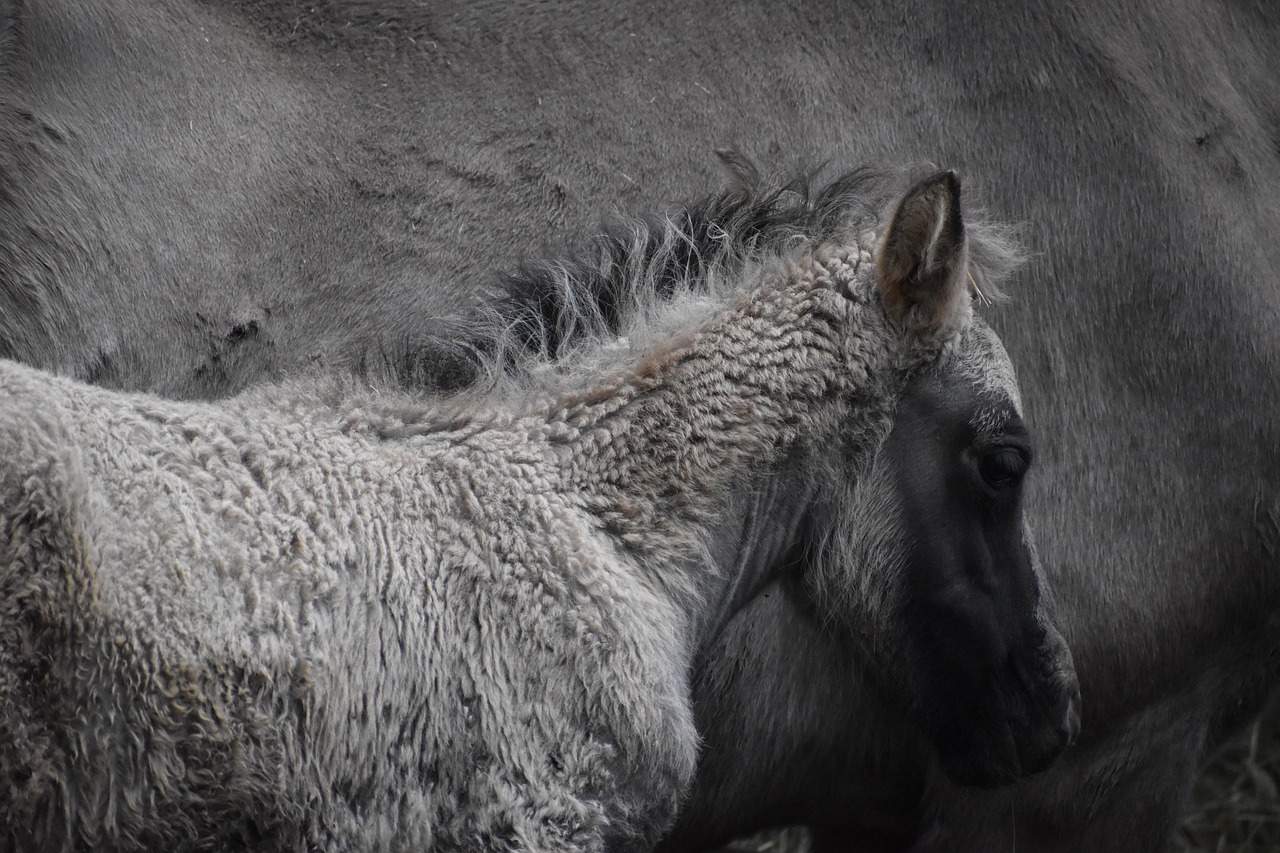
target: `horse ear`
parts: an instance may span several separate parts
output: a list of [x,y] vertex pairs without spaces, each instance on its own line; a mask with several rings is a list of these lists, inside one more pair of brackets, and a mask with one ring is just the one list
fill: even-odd
[[876,256],[876,272],[886,311],[903,322],[908,329],[925,337],[932,337],[948,332],[962,321],[968,312],[967,279],[968,252],[960,209],[960,181],[953,171],[943,171],[919,182],[906,193],[897,206]]

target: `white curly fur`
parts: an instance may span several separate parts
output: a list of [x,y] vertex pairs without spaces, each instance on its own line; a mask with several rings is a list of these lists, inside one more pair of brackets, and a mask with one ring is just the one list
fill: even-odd
[[667,310],[687,322],[651,321],[664,335],[596,359],[589,383],[579,369],[550,383],[556,392],[443,401],[311,382],[262,388],[221,403],[189,404],[96,389],[12,363],[0,363],[0,774],[0,838],[21,849],[110,849],[561,850],[644,847],[669,823],[694,771],[698,745],[687,688],[690,661],[738,579],[708,544],[734,530],[735,497],[795,465],[819,467],[850,440],[874,446],[884,435],[906,371],[937,357],[885,317],[864,254],[831,248],[739,271],[738,286],[677,298]]

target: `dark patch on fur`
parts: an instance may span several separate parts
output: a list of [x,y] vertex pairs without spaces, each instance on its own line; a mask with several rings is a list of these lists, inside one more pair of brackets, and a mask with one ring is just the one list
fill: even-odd
[[[194,372],[197,379],[206,387],[214,389],[216,397],[233,392],[239,381],[240,364],[249,348],[271,348],[274,344],[257,318],[235,323],[224,332],[218,331],[209,344],[208,353],[204,361],[195,367]],[[197,313],[197,321],[206,326],[213,326],[212,321]]]
[[433,330],[410,341],[401,341],[394,346],[362,351],[350,361],[349,368],[354,375],[378,383],[385,382],[409,389],[419,389],[448,394],[459,392],[475,385],[482,377],[481,363],[484,357],[494,351],[493,340],[474,331],[458,328],[450,330]]
[[23,41],[22,34],[25,0],[0,0],[0,81],[6,81],[20,59]]
[[259,324],[255,319],[247,323],[234,325],[228,333],[224,340],[228,347],[233,347],[241,343],[246,340],[257,336],[260,330]]
[[331,45],[345,44],[353,47],[380,44],[407,48],[419,42],[432,41],[431,11],[415,0],[394,0],[390,2],[368,2],[364,0],[290,0],[283,2],[268,0],[224,0],[225,4],[242,13],[246,19],[263,28],[273,40],[287,44],[305,41],[316,41]]
[[85,380],[92,384],[107,384],[109,379],[117,372],[115,363],[111,354],[101,350],[91,362],[86,373]]

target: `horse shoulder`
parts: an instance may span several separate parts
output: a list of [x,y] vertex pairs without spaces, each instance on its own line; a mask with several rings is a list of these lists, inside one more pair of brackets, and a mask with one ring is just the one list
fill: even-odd
[[[692,781],[697,745],[688,690],[689,639],[679,606],[638,560],[608,534],[574,491],[560,491],[557,452],[522,433],[478,436],[425,464],[424,471],[449,495],[434,536],[438,546],[428,607],[453,626],[437,647],[449,666],[463,668],[460,683],[490,684],[489,706],[494,716],[491,742],[480,745],[487,757],[508,756],[520,766],[494,767],[494,785],[521,775],[532,783],[521,796],[531,798],[515,814],[539,817],[524,828],[531,835],[554,833],[543,846],[568,847],[592,834],[640,833],[651,838],[672,821],[679,798]],[[491,801],[501,790],[473,791],[472,801]],[[475,780],[473,756],[465,756],[465,769]]]

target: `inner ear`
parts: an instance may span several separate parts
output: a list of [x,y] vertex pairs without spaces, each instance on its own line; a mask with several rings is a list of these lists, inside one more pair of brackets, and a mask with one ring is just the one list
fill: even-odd
[[968,314],[966,270],[968,260],[964,226],[960,210],[960,181],[955,173],[948,170],[932,175],[913,186],[898,203],[877,253],[876,264],[877,278],[887,312],[902,321],[906,328],[923,336],[943,334],[958,326]]

